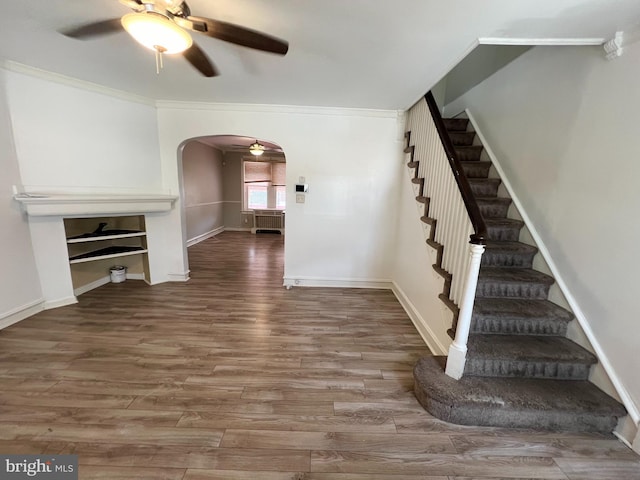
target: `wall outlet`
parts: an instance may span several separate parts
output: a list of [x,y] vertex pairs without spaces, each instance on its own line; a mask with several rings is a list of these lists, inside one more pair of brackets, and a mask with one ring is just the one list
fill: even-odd
[[296,197],[296,203],[305,203],[305,195],[303,194],[297,194]]

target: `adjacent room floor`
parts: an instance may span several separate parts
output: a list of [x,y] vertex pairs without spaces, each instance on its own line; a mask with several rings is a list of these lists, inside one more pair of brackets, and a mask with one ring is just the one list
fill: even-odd
[[612,436],[569,434],[455,426],[436,420],[422,409],[412,395],[412,367],[417,358],[430,353],[392,293],[386,290],[283,288],[283,239],[278,235],[255,235],[226,232],[190,248],[191,281],[150,286],[138,281],[109,284],[81,296],[79,304],[40,313],[0,332],[0,453],[78,453],[81,479],[226,480],[453,480],[523,478],[556,479],[640,479],[640,458]]

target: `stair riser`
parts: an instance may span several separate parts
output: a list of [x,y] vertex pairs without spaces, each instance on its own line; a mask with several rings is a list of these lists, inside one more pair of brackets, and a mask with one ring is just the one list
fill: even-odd
[[521,227],[513,226],[498,226],[500,227],[487,226],[487,232],[490,240],[507,241],[518,241],[520,233]]
[[610,415],[597,415],[575,414],[571,412],[544,412],[533,410],[499,408],[499,404],[480,405],[475,407],[469,406],[459,407],[441,403],[429,398],[426,394],[414,387],[417,399],[426,410],[434,416],[446,422],[463,425],[503,427],[508,428],[534,428],[542,430],[588,432],[598,432],[606,434],[610,434],[616,426],[618,421],[617,417]]
[[544,429],[557,431],[600,432],[609,435],[616,426],[618,418],[627,414],[622,406],[587,381],[567,381],[548,379],[534,379],[464,376],[459,380],[453,380],[444,373],[444,359],[440,357],[427,357],[419,360],[414,368],[414,394],[419,403],[432,415],[446,422],[467,425],[480,425],[513,428]]
[[508,212],[509,206],[508,204],[485,204],[481,202],[478,202],[479,208],[482,214],[486,218],[506,218]]
[[453,132],[448,132],[454,146],[468,146],[472,145],[475,136],[475,132]]
[[459,131],[463,132],[467,130],[469,120],[460,118],[458,119],[443,119],[446,130],[451,131]]
[[479,164],[475,165],[475,164],[470,165],[468,164],[463,165],[463,170],[467,178],[487,178],[489,174],[490,165]]
[[455,149],[459,160],[462,161],[479,161],[481,157],[482,149],[482,145],[477,147],[461,147]]
[[476,358],[468,354],[464,372],[467,375],[497,377],[518,377],[541,378],[549,378],[569,380],[587,380],[590,369],[590,365],[575,363],[541,362],[526,362],[510,360],[499,360]]
[[479,318],[472,316],[470,333],[475,334],[507,334],[565,336],[567,331],[567,322],[544,318],[545,319],[520,319],[498,318]]
[[496,197],[499,184],[492,182],[470,182],[471,189],[474,196],[479,197]]
[[476,292],[476,297],[495,298],[518,298],[541,299],[546,299],[549,291],[549,285],[541,283],[507,282],[508,281],[500,282],[483,280],[481,276],[478,281]]
[[520,253],[507,253],[493,252],[488,250],[482,255],[481,265],[486,266],[518,267],[531,268],[535,254],[535,253],[528,254]]

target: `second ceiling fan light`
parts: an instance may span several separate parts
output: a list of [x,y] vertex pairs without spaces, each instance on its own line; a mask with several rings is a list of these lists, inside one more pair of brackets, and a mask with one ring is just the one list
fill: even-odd
[[263,154],[265,150],[265,147],[256,140],[253,144],[249,146],[249,150],[251,154],[255,156],[259,156]]

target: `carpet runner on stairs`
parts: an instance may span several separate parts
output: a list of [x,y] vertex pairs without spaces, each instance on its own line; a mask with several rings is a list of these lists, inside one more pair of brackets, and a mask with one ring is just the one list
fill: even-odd
[[[428,357],[420,360],[414,370],[416,396],[425,409],[443,420],[462,424],[610,433],[626,412],[623,406],[587,380],[591,366],[598,362],[595,356],[566,337],[567,325],[573,318],[573,314],[546,299],[554,278],[531,268],[537,247],[518,242],[523,221],[507,217],[512,199],[497,196],[501,180],[489,177],[491,162],[482,159],[483,145],[474,144],[475,133],[468,130],[468,119],[444,119],[448,132],[487,225],[489,239],[482,259],[471,326],[464,376],[459,381],[444,375],[445,357]],[[425,204],[425,213],[421,220],[433,225],[437,222],[428,214],[429,200],[422,191],[424,178],[412,181],[420,186],[419,201]],[[416,169],[419,158],[408,165]],[[434,265],[435,271],[442,271],[441,265]],[[455,322],[449,335],[455,336]]]

